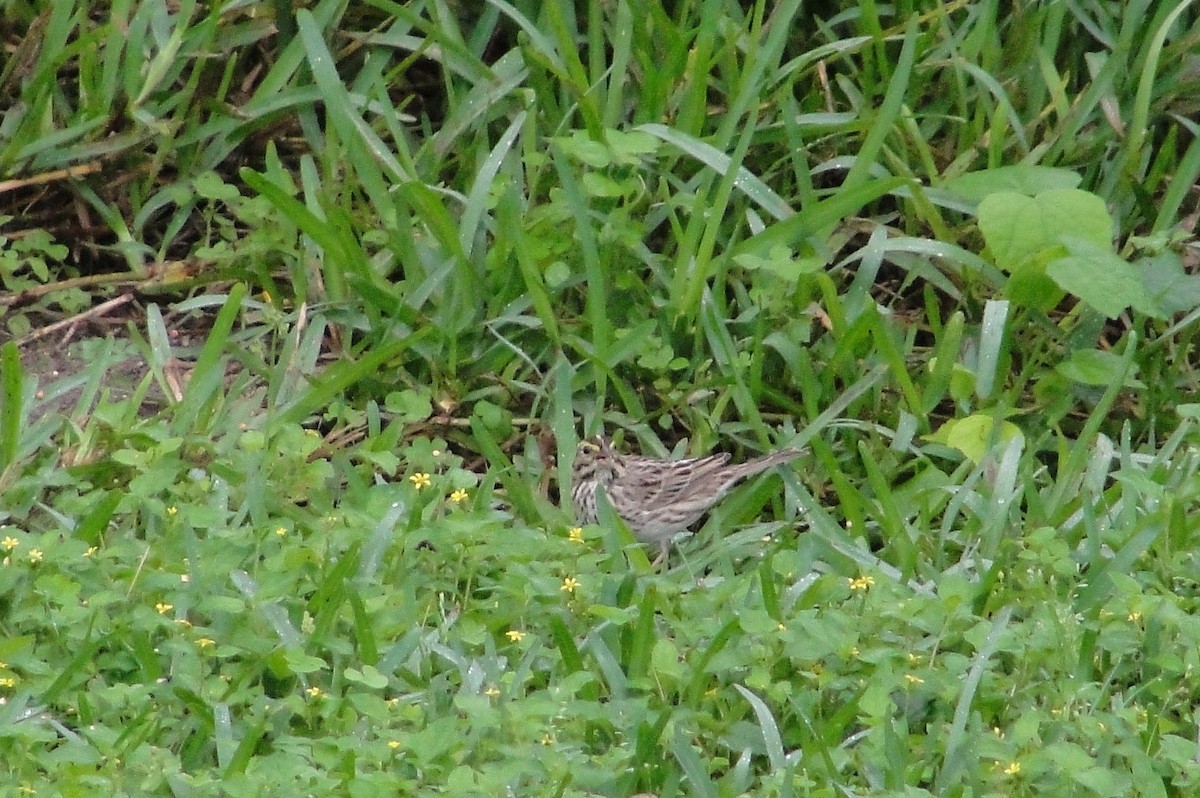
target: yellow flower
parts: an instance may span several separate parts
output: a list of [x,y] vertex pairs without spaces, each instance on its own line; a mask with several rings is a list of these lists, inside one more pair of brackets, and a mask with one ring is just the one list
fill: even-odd
[[95,546],[91,546],[85,551],[83,556],[87,557],[91,557],[97,552],[98,548]]
[[324,694],[320,687],[315,686],[308,687],[306,691],[310,697],[315,698],[321,698]]
[[430,474],[423,472],[418,472],[407,477],[417,490],[427,487],[431,484],[431,478]]
[[201,637],[196,640],[196,645],[202,649],[210,647],[215,645],[215,641],[209,638],[205,637]]
[[288,531],[285,527],[281,526],[275,530],[275,534],[280,537],[285,537]]
[[178,508],[175,506],[170,506],[165,509],[168,516],[175,516],[178,512]]
[[459,488],[452,492],[449,498],[453,503],[459,503],[466,500],[469,495],[465,489]]
[[14,687],[16,683],[16,679],[13,677],[2,677],[0,680],[0,687],[6,688],[10,688]]
[[506,631],[506,635],[509,640],[513,642],[519,642],[527,635],[524,631],[513,629]]
[[485,695],[493,698],[499,696],[500,692],[498,688],[493,685],[488,687],[485,691]]
[[1008,764],[1004,769],[1004,773],[1011,776],[1019,774],[1021,769],[1021,764],[1015,761]]
[[173,605],[166,603],[158,602],[155,606],[156,611],[160,614],[165,615],[173,609]]
[[542,737],[540,742],[544,746],[549,746],[554,744],[554,740],[553,736],[549,733],[545,733]]
[[571,527],[568,531],[568,537],[571,543],[584,543],[582,528],[577,526],[575,527]]
[[29,554],[29,558],[32,563],[37,563],[43,561],[43,550],[36,548],[30,550]]
[[1141,612],[1133,611],[1128,614],[1127,620],[1131,622],[1136,622],[1140,620],[1142,616]]
[[904,678],[908,684],[913,685],[917,685],[924,684],[924,680],[920,677],[913,674],[906,674]]
[[10,536],[6,536],[3,540],[2,545],[6,551],[10,552],[19,545],[19,540]]
[[851,590],[858,591],[865,591],[874,585],[875,581],[872,576],[867,575],[854,578],[849,578],[848,582]]
[[572,593],[580,586],[580,582],[573,577],[568,577],[563,580],[560,590],[566,592]]
[[401,743],[396,740],[390,740],[387,744],[390,749],[395,750],[399,749],[401,747]]

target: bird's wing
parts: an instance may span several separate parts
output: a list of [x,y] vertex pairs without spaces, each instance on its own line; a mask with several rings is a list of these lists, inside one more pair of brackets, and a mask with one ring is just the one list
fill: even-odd
[[685,500],[699,492],[697,486],[712,479],[713,474],[724,467],[730,456],[726,452],[702,457],[668,461],[656,460],[652,458],[634,457],[627,458],[627,467],[617,480],[631,491],[636,490],[647,498],[647,504],[668,505]]

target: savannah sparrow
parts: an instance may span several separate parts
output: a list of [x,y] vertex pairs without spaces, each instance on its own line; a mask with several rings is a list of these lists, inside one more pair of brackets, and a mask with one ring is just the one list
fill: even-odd
[[801,451],[786,449],[737,465],[726,465],[730,455],[722,453],[696,458],[666,460],[617,453],[605,438],[599,436],[581,441],[573,464],[572,498],[578,523],[597,522],[597,489],[602,487],[610,505],[642,543],[660,545],[660,561],[665,558],[671,539],[696,521],[741,480],[798,457]]

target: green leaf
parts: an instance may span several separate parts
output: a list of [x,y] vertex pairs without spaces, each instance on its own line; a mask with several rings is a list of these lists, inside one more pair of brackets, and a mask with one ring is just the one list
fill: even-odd
[[424,420],[430,417],[433,411],[430,393],[427,389],[406,389],[401,391],[389,393],[385,399],[385,406],[388,411],[396,414],[396,420],[402,423],[412,423]]
[[1111,248],[1113,223],[1102,199],[1093,194],[1075,189],[1057,189],[1043,192],[1033,198],[1010,192],[1001,192],[989,195],[979,204],[978,213],[980,229],[997,265],[1012,274],[1034,262],[1045,262],[1064,252],[1062,237],[1067,235],[1093,242],[1098,246]]
[[977,465],[994,444],[1005,445],[1022,435],[1020,428],[1008,421],[1001,421],[998,431],[993,416],[984,414],[974,414],[965,418],[949,420],[925,439],[949,446],[959,451]]
[[765,257],[750,253],[741,254],[733,258],[735,263],[749,270],[760,270],[772,273],[794,284],[801,276],[816,273],[824,268],[826,259],[818,257],[796,257],[790,248],[783,246],[771,247]]
[[1076,188],[1082,179],[1076,172],[1065,169],[1035,165],[1023,164],[1005,166],[966,173],[946,181],[943,187],[977,203],[992,194],[1004,192],[1033,196],[1051,190]]
[[595,169],[602,169],[609,166],[613,160],[612,150],[602,141],[597,141],[589,136],[585,131],[577,130],[572,135],[564,137],[558,137],[552,140],[561,150],[572,158]]
[[327,664],[323,659],[306,654],[302,650],[288,648],[285,652],[283,659],[290,671],[297,674],[304,674],[316,672],[326,668]]
[[1200,307],[1200,275],[1185,273],[1180,257],[1175,252],[1167,251],[1153,256],[1140,259],[1134,265],[1141,268],[1142,288],[1161,316],[1167,316],[1179,313],[1185,313]]
[[[1114,353],[1097,350],[1082,350],[1074,353],[1069,360],[1057,365],[1055,370],[1068,379],[1082,384],[1106,386],[1121,378],[1125,371],[1125,366],[1122,357]],[[1126,387],[1137,388],[1146,388],[1145,384],[1133,378],[1134,370],[1130,370],[1129,375],[1125,380]]]
[[1109,318],[1114,318],[1131,305],[1137,310],[1151,316],[1158,315],[1156,307],[1145,293],[1141,277],[1137,269],[1113,252],[1107,244],[1098,246],[1087,240],[1069,236],[1064,238],[1070,255],[1052,260],[1047,266],[1046,274],[1062,289],[1074,295],[1096,310]]
[[1055,189],[1030,197],[1011,192],[999,192],[986,196],[977,208],[980,229],[997,265],[1012,276],[1005,292],[1016,304],[1044,311],[1058,304],[1065,289],[1046,275],[1046,263],[1068,254],[1062,238],[1068,235],[1111,249],[1113,224],[1102,199],[1092,194],[1074,189]]
[[345,678],[349,681],[363,685],[372,689],[380,690],[388,685],[388,679],[374,667],[370,665],[364,665],[361,669],[347,668],[343,671]]

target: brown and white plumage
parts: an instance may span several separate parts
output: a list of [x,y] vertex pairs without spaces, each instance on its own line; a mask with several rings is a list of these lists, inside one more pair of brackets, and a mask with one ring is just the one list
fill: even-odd
[[736,465],[727,465],[729,454],[721,453],[702,457],[668,460],[617,453],[606,439],[598,437],[580,442],[573,467],[572,499],[579,523],[595,523],[597,519],[597,491],[602,488],[613,509],[642,543],[659,545],[664,558],[672,537],[689,527],[718,502],[737,482],[798,457],[801,451],[786,449]]

